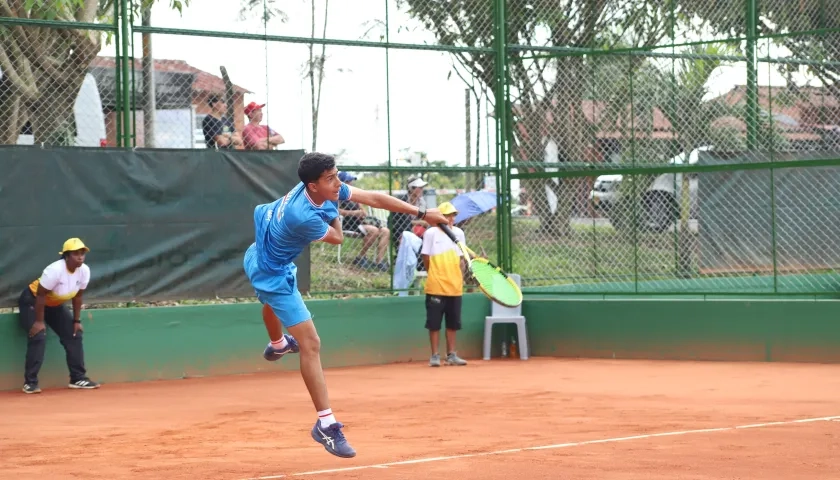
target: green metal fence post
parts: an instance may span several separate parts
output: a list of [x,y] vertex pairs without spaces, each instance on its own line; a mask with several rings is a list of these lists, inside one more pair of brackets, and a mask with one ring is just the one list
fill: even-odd
[[[393,196],[393,176],[391,152],[391,134],[390,125],[391,121],[390,100],[390,76],[389,49],[386,45],[385,52],[386,112],[387,150],[388,184],[388,192],[389,196]],[[384,0],[385,6],[385,36],[386,44],[390,44],[389,13],[389,0]],[[390,288],[394,289],[394,262],[389,261]],[[394,258],[393,243],[389,238],[388,245],[388,251],[389,259]]]
[[509,214],[510,179],[507,171],[508,167],[507,156],[508,121],[506,96],[507,70],[507,44],[505,18],[505,0],[495,0],[495,23],[495,97],[497,156],[496,184],[497,188],[497,238],[498,260],[501,267],[508,271],[512,270],[511,234],[507,218]]
[[131,140],[130,142],[132,128],[131,121],[131,100],[130,89],[134,86],[130,85],[129,62],[131,62],[133,70],[133,60],[129,56],[129,43],[131,40],[129,34],[129,16],[128,0],[120,0],[121,44],[121,51],[117,51],[117,56],[121,56],[121,78],[122,82],[121,91],[121,98],[117,103],[122,113],[122,127],[123,139],[121,147],[131,148]]
[[[137,143],[137,111],[136,86],[137,84],[135,78],[136,72],[136,68],[134,68],[134,60],[136,57],[135,50],[135,46],[132,38],[130,42],[130,57],[131,61],[130,80],[131,89],[130,102],[130,116],[131,120],[130,139],[130,146],[136,147]],[[133,4],[128,13],[129,19],[128,26],[133,28],[135,21]],[[133,36],[130,32],[129,36]]]
[[[638,212],[637,185],[639,176],[629,176],[632,188],[631,199],[633,215],[633,265],[634,290],[638,294],[639,284],[639,277],[638,273],[639,261],[638,242],[639,244],[638,227],[639,214]],[[636,167],[636,148],[635,115],[634,88],[633,76],[632,59],[629,60],[629,80],[630,104],[630,124],[631,140],[630,144],[631,150],[631,163],[634,168]]]
[[120,18],[120,2],[114,2],[113,30],[115,47],[115,64],[114,69],[115,81],[114,104],[116,123],[115,138],[117,147],[123,147],[123,142],[122,119],[119,107],[122,89],[121,65],[122,65],[120,53],[121,49],[121,40],[119,20]]

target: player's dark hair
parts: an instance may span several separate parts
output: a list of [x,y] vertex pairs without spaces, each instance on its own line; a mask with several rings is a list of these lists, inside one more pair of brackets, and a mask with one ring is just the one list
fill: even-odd
[[335,160],[333,156],[321,153],[312,152],[304,155],[299,161],[298,174],[301,181],[306,185],[317,182],[323,173],[335,167]]

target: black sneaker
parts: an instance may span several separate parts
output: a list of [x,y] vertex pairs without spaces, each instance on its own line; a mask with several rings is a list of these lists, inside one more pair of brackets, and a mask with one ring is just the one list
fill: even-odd
[[22,389],[23,393],[30,394],[41,393],[41,389],[39,387],[38,383],[28,383],[24,385]]
[[371,267],[372,263],[365,257],[356,257],[351,263],[355,266],[362,269],[368,269]]
[[99,384],[87,378],[83,378],[79,380],[68,384],[69,388],[78,389],[96,389],[100,387]]

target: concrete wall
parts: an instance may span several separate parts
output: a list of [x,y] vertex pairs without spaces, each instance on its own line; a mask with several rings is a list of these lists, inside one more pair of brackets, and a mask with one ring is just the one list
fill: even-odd
[[569,357],[694,360],[840,362],[840,301],[830,300],[749,299],[714,300],[660,299],[606,300],[598,299],[538,298],[529,297],[523,305],[531,334],[534,355]]
[[[266,361],[260,356],[268,340],[261,317],[259,303],[221,305],[85,310],[82,316],[85,333],[86,364],[91,378],[101,382],[137,381],[254,372],[278,369],[298,369],[298,356],[292,355],[275,364]],[[325,300],[308,302],[322,341],[322,361],[325,368],[398,362],[427,361],[429,356],[428,335],[424,327],[425,318],[424,297],[411,296],[350,300]],[[17,315],[0,315],[0,390],[21,388],[27,336],[18,325]],[[489,301],[481,293],[464,296],[462,317],[463,329],[458,338],[459,355],[476,358],[480,356],[484,318],[489,312]],[[62,348],[53,332],[48,329],[48,349],[40,377],[41,387],[66,385],[68,376]]]
[[[533,356],[647,359],[757,361],[840,362],[840,300],[751,299],[591,299],[528,296],[524,304]],[[91,378],[103,382],[139,381],[241,373],[298,368],[297,356],[292,355],[278,363],[267,363],[260,355],[268,339],[261,320],[259,303],[199,306],[89,310],[84,312],[86,360]],[[325,368],[428,360],[429,352],[422,296],[348,300],[308,301],[323,343],[322,359]],[[26,340],[15,315],[0,315],[0,390],[21,388]],[[489,302],[482,294],[464,296],[463,329],[457,342],[460,355],[480,362],[484,317],[489,313]],[[68,381],[63,351],[51,330],[46,360],[41,376],[42,387],[63,385]],[[516,329],[502,327],[494,330],[493,351],[497,356],[502,333],[510,337]]]

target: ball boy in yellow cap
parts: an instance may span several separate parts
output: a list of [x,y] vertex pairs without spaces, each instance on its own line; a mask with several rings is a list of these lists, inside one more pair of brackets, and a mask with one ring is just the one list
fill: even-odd
[[[460,249],[456,245],[439,227],[433,226],[424,232],[421,250],[422,259],[428,276],[425,285],[426,303],[426,319],[425,328],[429,331],[431,350],[430,366],[438,367],[442,364],[439,352],[439,341],[440,331],[444,317],[446,322],[446,337],[447,355],[445,361],[447,365],[463,366],[468,363],[457,355],[455,348],[456,332],[461,329],[461,314],[463,290],[463,278],[466,265]],[[445,216],[452,231],[461,242],[466,242],[463,230],[453,225],[458,212],[450,202],[444,202],[438,207],[441,214]]]
[[[59,336],[60,342],[65,349],[70,378],[69,387],[77,389],[98,389],[99,384],[89,379],[86,374],[82,342],[83,330],[80,318],[83,294],[90,281],[90,268],[83,262],[89,250],[80,238],[70,238],[64,244],[59,254],[61,258],[50,264],[44,269],[40,276],[24,289],[19,298],[19,321],[21,326],[28,334],[23,392],[29,394],[41,392],[38,381],[38,374],[43,362],[46,346],[46,328],[47,324]],[[72,314],[65,304],[69,299],[72,303]]]

